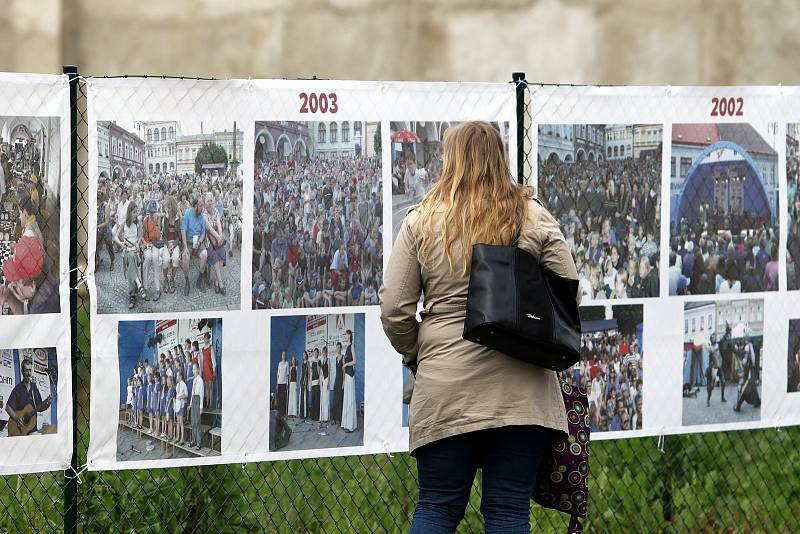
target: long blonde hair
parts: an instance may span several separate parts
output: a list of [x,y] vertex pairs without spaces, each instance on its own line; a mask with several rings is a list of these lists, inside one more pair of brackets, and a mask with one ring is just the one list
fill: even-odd
[[[516,185],[512,178],[502,138],[498,130],[486,121],[464,122],[446,131],[443,144],[443,161],[441,178],[424,197],[420,205],[420,227],[417,257],[424,266],[441,240],[451,275],[459,271],[465,276],[469,271],[473,244],[479,243],[508,245],[512,242],[516,233],[526,216],[526,200],[533,197],[533,189]],[[439,236],[433,229],[434,215],[443,208]]]

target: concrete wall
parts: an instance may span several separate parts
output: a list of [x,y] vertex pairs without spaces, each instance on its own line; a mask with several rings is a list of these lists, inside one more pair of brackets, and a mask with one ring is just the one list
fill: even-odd
[[513,70],[524,70],[531,81],[616,84],[800,84],[800,72],[792,62],[800,41],[794,22],[800,14],[800,2],[789,0],[493,0],[148,0],[7,0],[0,15],[0,69],[14,71],[60,72],[62,63],[75,63],[87,74],[160,74],[225,77],[294,77],[315,75],[329,78],[506,81]]

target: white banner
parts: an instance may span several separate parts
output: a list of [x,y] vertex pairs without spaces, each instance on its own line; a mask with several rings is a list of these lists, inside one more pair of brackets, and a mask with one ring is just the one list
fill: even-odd
[[[377,293],[394,234],[406,212],[437,179],[441,168],[441,141],[446,130],[462,120],[491,120],[506,140],[513,169],[516,163],[515,92],[511,84],[473,84],[258,80],[202,81],[125,78],[87,80],[89,127],[89,257],[98,257],[97,269],[89,272],[93,358],[92,373],[91,438],[88,455],[89,469],[142,468],[407,451],[409,434],[402,426],[401,363],[381,331]],[[141,428],[126,407],[130,363],[153,351],[146,345],[160,320],[206,322],[217,369],[201,368],[204,388],[215,397],[200,416],[200,449],[174,441],[178,420],[166,418],[169,441],[150,431],[150,413]],[[188,336],[180,325],[172,358],[204,353],[204,328]],[[278,368],[283,351],[298,381],[278,388]],[[292,433],[287,443],[270,424],[270,409],[275,409]],[[188,413],[183,415],[184,439],[194,439]],[[320,357],[306,363],[304,351],[320,347]],[[158,347],[159,356],[174,340],[168,336]],[[113,243],[126,249],[112,257]],[[320,383],[327,371],[327,389]],[[191,202],[202,197],[202,208]]]
[[0,474],[25,473],[67,469],[72,450],[72,404],[71,397],[68,258],[69,244],[70,183],[69,88],[67,76],[0,74],[0,239],[0,352]]
[[800,365],[797,328],[790,333],[790,320],[798,319],[797,268],[799,259],[797,215],[797,123],[799,113],[796,88],[766,87],[684,88],[664,87],[531,87],[532,146],[538,155],[534,178],[540,197],[559,220],[576,257],[583,293],[581,312],[584,331],[582,362],[564,376],[590,387],[592,439],[599,439],[782,426],[800,423],[800,397],[796,394]]

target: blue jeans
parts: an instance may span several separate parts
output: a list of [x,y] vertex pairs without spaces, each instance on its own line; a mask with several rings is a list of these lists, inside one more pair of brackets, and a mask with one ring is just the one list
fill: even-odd
[[481,509],[487,533],[530,533],[530,498],[536,482],[536,476],[543,453],[549,449],[553,431],[539,426],[508,426],[463,434],[443,439],[421,447],[415,453],[418,470],[419,498],[409,534],[453,534],[464,514],[477,468],[483,469]]

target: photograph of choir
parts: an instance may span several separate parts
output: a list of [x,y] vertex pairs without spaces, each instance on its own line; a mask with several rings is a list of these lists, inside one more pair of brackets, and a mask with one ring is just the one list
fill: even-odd
[[264,121],[255,123],[255,181],[252,273],[252,309],[262,309],[376,305],[383,274],[383,196],[379,123],[359,121],[313,122]]
[[[731,124],[674,124],[672,128],[671,186],[670,220],[669,295],[747,293],[778,290],[779,272],[779,229],[778,212],[779,196],[776,142],[777,123],[770,123],[759,128],[747,123]],[[797,248],[789,239],[790,247]]]
[[643,305],[621,305],[613,306],[609,304],[602,306],[580,307],[582,340],[580,361],[560,375],[568,384],[586,389],[589,403],[590,428],[592,432],[642,430],[643,422],[643,368],[644,350],[642,342],[643,332]]
[[333,315],[277,316],[271,318],[270,367],[270,450],[293,450],[348,447],[363,445],[364,421],[364,314],[331,314]]
[[58,429],[57,424],[57,400],[58,368],[55,348],[0,349],[0,438],[47,434],[56,434]]
[[222,319],[185,319],[137,321],[120,321],[118,333],[119,374],[120,378],[119,423],[117,438],[117,461],[129,461],[186,458],[221,455],[222,395]]
[[684,303],[683,396],[682,424],[687,425],[756,421],[760,419],[761,392],[761,372],[763,364],[764,299],[759,299],[692,302]]
[[660,211],[661,199],[662,138],[663,128],[660,124],[550,124],[538,126],[538,197],[561,224],[563,233],[572,250],[579,277],[583,303],[594,300],[658,297],[660,289],[659,278]]
[[203,133],[200,122],[195,133],[190,125],[179,122],[138,122],[128,125],[98,120],[98,166],[97,225],[94,270],[98,296],[98,313],[228,310],[240,310],[242,206],[242,171],[240,167],[243,133],[233,122],[231,130]]
[[788,228],[786,256],[787,286],[789,290],[800,290],[800,195],[798,195],[798,185],[800,185],[800,151],[798,145],[800,138],[800,124],[790,122],[787,126],[786,147],[786,164],[788,207],[789,214],[787,222]]
[[[419,203],[425,194],[441,178],[443,141],[447,130],[460,122],[438,121],[398,121],[390,123],[391,137],[392,185],[392,241],[393,243],[409,208]],[[500,132],[508,152],[509,130],[508,123],[491,122]]]
[[789,321],[789,337],[788,348],[787,371],[787,392],[792,393],[800,392],[800,319],[794,319]]
[[56,313],[60,311],[59,283],[60,279],[60,200],[61,148],[60,119],[55,117],[8,117],[0,117],[0,314],[5,315]]

